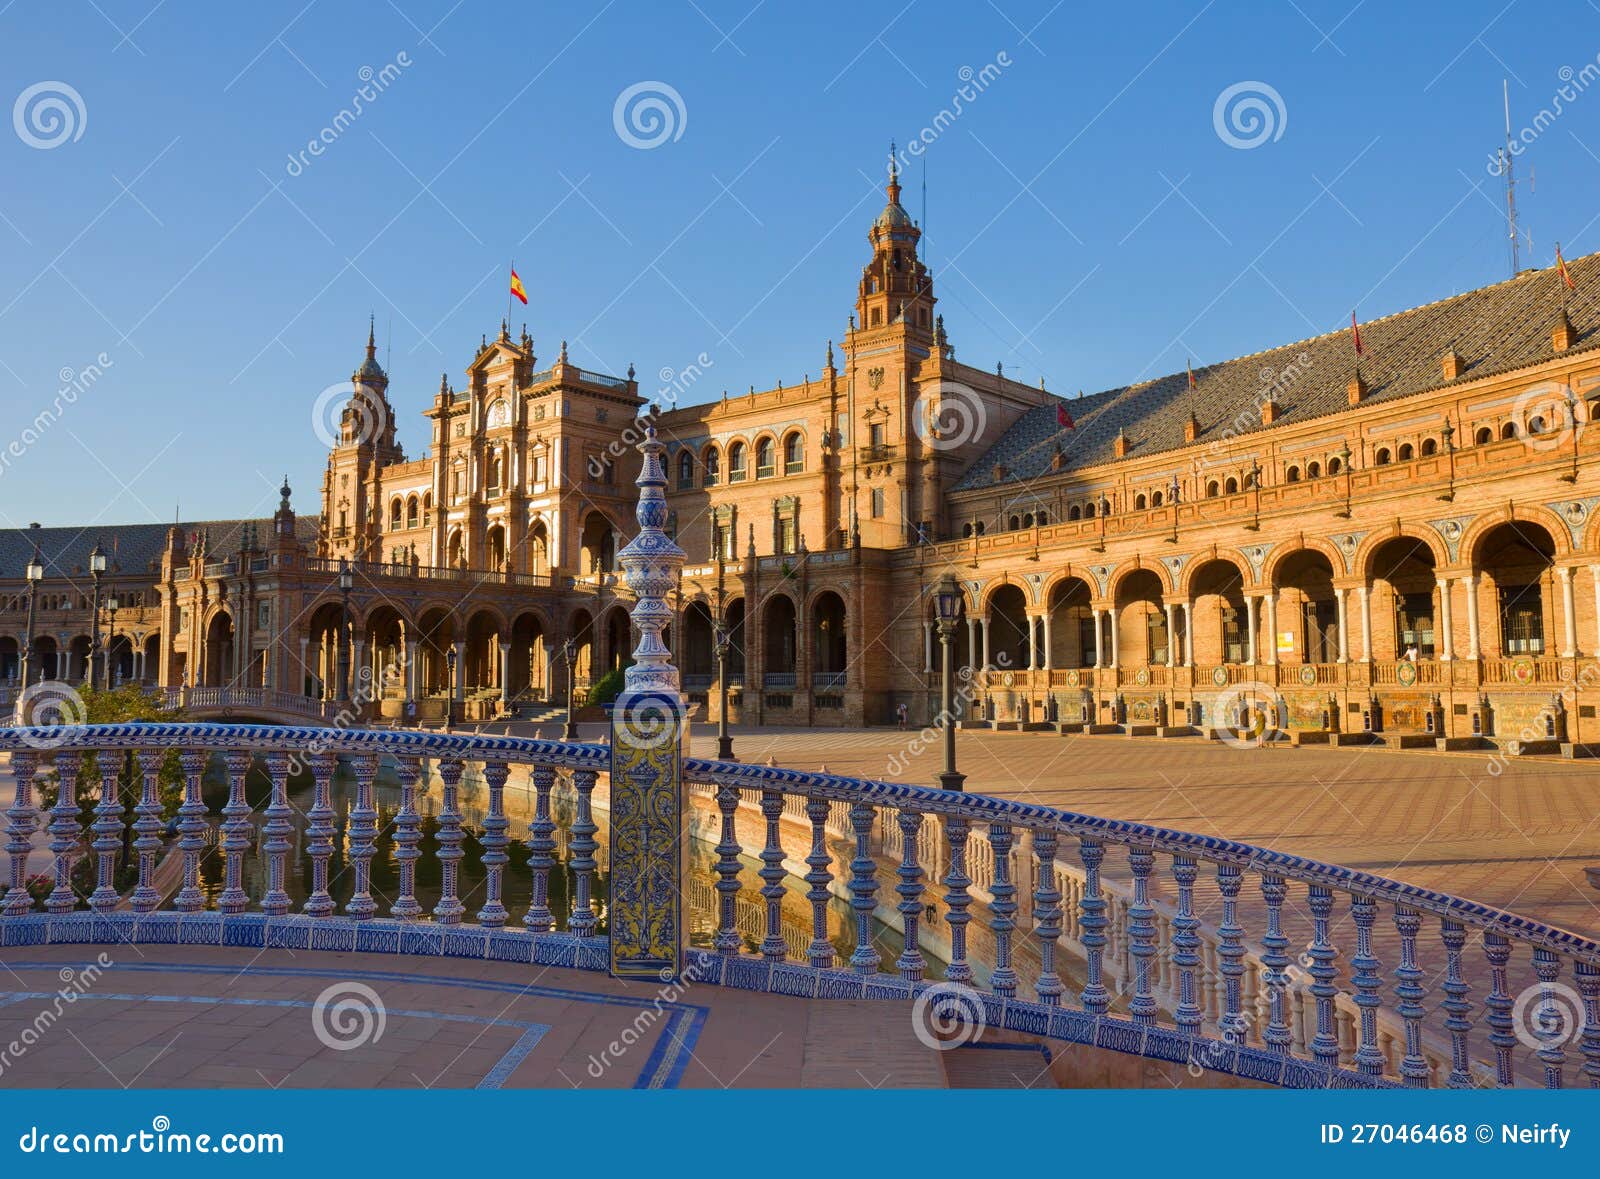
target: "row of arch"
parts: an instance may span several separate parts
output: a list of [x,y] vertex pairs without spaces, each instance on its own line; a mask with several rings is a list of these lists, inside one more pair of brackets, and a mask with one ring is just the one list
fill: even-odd
[[676,489],[681,490],[744,481],[752,476],[757,479],[804,473],[805,465],[805,441],[802,431],[795,429],[782,434],[781,440],[776,434],[759,434],[752,443],[742,439],[730,440],[725,447],[710,442],[697,454],[688,448],[680,449],[676,459]]
[[[87,679],[92,641],[88,634],[78,634],[62,643],[57,635],[36,634],[33,641],[32,662],[29,669],[29,680],[59,680],[75,684]],[[107,637],[112,680],[119,683],[137,679],[153,681],[160,651],[160,632],[138,635],[119,633]],[[0,683],[15,683],[20,677],[24,636],[0,635]]]

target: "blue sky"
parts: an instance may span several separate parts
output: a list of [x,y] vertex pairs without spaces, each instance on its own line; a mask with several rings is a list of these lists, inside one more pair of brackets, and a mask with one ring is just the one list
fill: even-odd
[[[573,362],[618,374],[634,362],[648,394],[659,371],[710,358],[698,398],[815,374],[850,312],[889,145],[937,127],[926,150],[928,258],[957,355],[1063,392],[1096,389],[1248,352],[1398,310],[1508,276],[1502,184],[1485,165],[1502,136],[1502,79],[1520,130],[1600,51],[1600,13],[1586,3],[1295,3],[1087,5],[1040,0],[872,5],[726,0],[507,5],[443,0],[238,6],[147,0],[19,0],[0,9],[0,79],[14,125],[0,130],[0,525],[115,523],[269,512],[287,471],[301,511],[314,511],[324,452],[311,418],[318,395],[353,369],[373,312],[409,454],[423,450],[425,407],[446,371],[454,381],[506,310],[506,262],[514,257],[531,299],[514,313],[549,359],[568,338]],[[1577,74],[1559,117],[1539,129],[1518,162],[1528,265],[1600,249],[1600,95]],[[652,147],[629,144],[651,133],[614,120],[618,95],[644,81],[667,98],[670,135]],[[1263,100],[1267,130],[1216,122],[1220,94]],[[391,80],[343,126],[364,77],[388,67]],[[989,82],[948,121],[964,76],[989,66]],[[923,216],[921,159],[905,175],[910,213]],[[61,383],[94,364],[102,373],[63,403]],[[57,402],[60,417],[38,432],[25,424]],[[328,128],[323,154],[290,160]]]

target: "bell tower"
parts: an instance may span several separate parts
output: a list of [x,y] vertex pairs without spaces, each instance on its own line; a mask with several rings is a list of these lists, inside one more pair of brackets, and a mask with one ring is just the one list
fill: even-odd
[[857,313],[860,330],[869,331],[902,324],[911,335],[932,339],[934,328],[934,298],[928,269],[917,255],[921,230],[903,208],[897,163],[891,148],[889,178],[886,187],[886,205],[871,227],[869,238],[874,254],[863,271],[858,292]]
[[329,453],[322,490],[322,529],[321,556],[363,559],[377,553],[381,524],[378,515],[378,485],[382,468],[405,460],[396,436],[396,416],[385,394],[390,380],[376,358],[375,325],[370,323],[365,358],[351,374],[351,395],[340,411],[337,441]]

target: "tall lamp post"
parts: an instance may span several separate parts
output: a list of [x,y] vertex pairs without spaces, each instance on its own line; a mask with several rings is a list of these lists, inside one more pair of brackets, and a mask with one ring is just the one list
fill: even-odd
[[1346,441],[1341,443],[1341,448],[1337,454],[1341,464],[1341,470],[1344,475],[1345,491],[1345,501],[1343,510],[1339,515],[1343,518],[1350,519],[1351,513],[1352,479],[1351,462],[1352,454]]
[[566,716],[562,737],[564,741],[577,741],[577,730],[574,717],[575,685],[574,675],[576,654],[576,647],[573,638],[569,637],[563,641],[562,654],[566,670],[567,703]]
[[1451,422],[1446,417],[1441,431],[1446,452],[1448,465],[1448,490],[1440,499],[1452,503],[1455,497],[1454,486],[1455,471],[1454,462],[1455,447],[1454,440],[1455,429]]
[[91,637],[88,668],[86,668],[85,681],[91,688],[101,683],[99,665],[102,655],[100,640],[100,616],[101,582],[107,567],[106,555],[97,541],[89,556],[89,565],[93,583]]
[[947,573],[941,578],[936,593],[937,623],[941,646],[942,664],[941,689],[943,734],[944,738],[944,771],[937,777],[940,789],[955,791],[963,790],[965,776],[957,771],[955,752],[955,722],[952,675],[952,640],[961,607],[960,587],[953,575]]
[[[347,559],[341,557],[338,572],[338,585],[340,593],[341,611],[338,637],[338,658],[337,667],[338,689],[337,698],[342,704],[350,700],[350,674],[351,634],[349,604],[349,597],[353,584],[353,574]],[[454,690],[454,678],[452,674],[452,698]]]
[[[43,566],[38,547],[26,567],[26,578],[28,585],[26,628],[20,666],[20,681],[22,692],[27,690],[33,660],[37,593],[38,585],[43,576]],[[19,709],[21,695],[19,691]]]
[[719,615],[715,625],[714,639],[719,685],[719,705],[717,759],[722,760],[734,760],[731,737],[728,727],[728,699],[727,664],[731,646],[731,637],[726,620],[719,607]]
[[447,693],[446,732],[453,727],[455,713],[456,695],[456,670],[458,657],[454,644],[446,649],[447,674],[448,676]]
[[1578,477],[1579,455],[1579,433],[1577,417],[1577,403],[1570,386],[1565,388],[1565,397],[1568,429],[1572,440],[1572,460],[1570,472],[1562,477],[1564,481],[1576,483]]
[[113,686],[113,676],[112,663],[114,651],[115,633],[115,618],[120,605],[118,596],[113,592],[108,596],[107,607],[109,616],[106,652],[106,683],[108,690]]

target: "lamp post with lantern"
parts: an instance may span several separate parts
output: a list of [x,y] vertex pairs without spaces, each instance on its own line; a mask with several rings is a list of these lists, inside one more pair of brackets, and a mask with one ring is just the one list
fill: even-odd
[[100,622],[101,582],[107,567],[106,555],[97,541],[89,556],[89,565],[93,584],[91,634],[88,666],[85,670],[85,683],[91,687],[100,684],[99,663],[103,656],[100,640]]
[[935,596],[938,630],[941,646],[942,671],[941,679],[942,723],[944,742],[944,769],[937,778],[940,789],[955,791],[963,790],[965,776],[957,771],[955,749],[955,723],[952,666],[952,640],[961,608],[961,592],[955,577],[947,573],[939,581]]
[[568,637],[562,644],[562,655],[566,670],[567,703],[566,716],[562,737],[563,741],[575,741],[578,737],[574,714],[575,690],[574,674],[576,655],[576,646],[572,638]]
[[109,616],[105,663],[105,680],[108,691],[114,686],[112,664],[114,653],[116,615],[120,607],[120,602],[116,593],[112,592],[107,599],[107,608]]
[[[27,610],[25,635],[20,664],[20,690],[25,692],[28,686],[33,660],[38,586],[43,577],[43,566],[40,552],[36,546],[33,556],[26,566],[27,596]],[[21,696],[19,691],[19,708]]]

